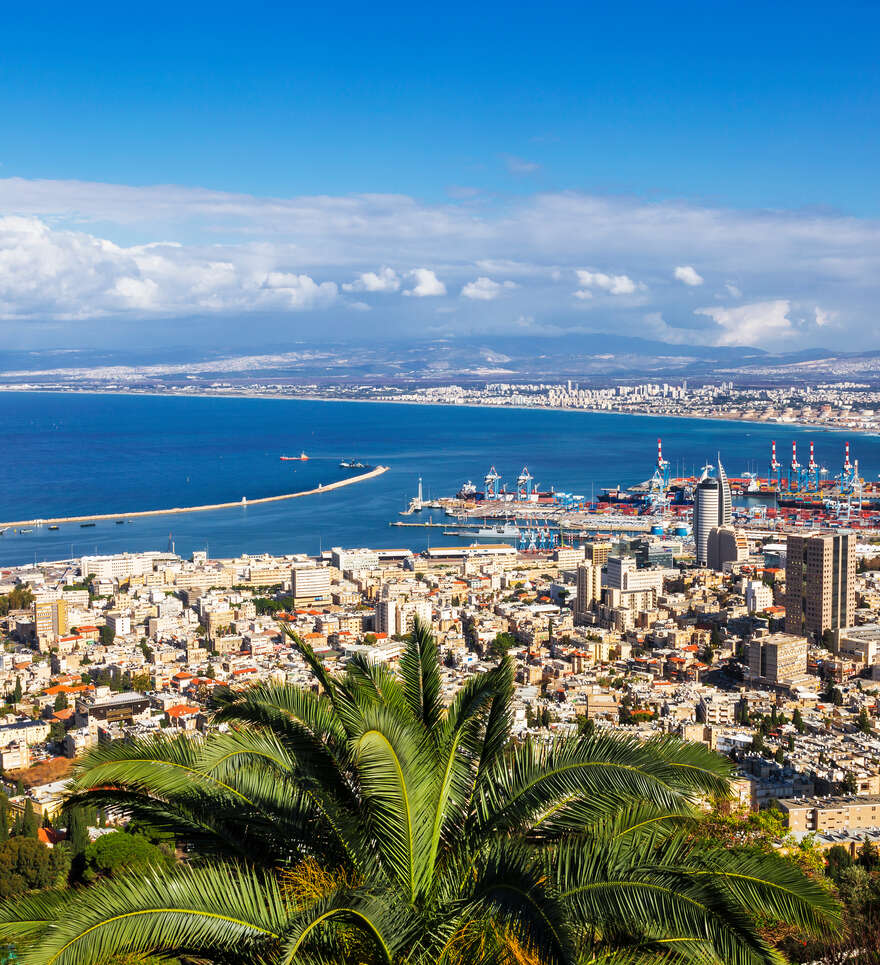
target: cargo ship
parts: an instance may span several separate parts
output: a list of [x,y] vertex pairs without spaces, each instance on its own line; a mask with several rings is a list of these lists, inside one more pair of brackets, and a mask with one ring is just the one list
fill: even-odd
[[293,456],[281,455],[280,458],[281,461],[306,461],[310,458],[305,452],[301,452],[299,456]]

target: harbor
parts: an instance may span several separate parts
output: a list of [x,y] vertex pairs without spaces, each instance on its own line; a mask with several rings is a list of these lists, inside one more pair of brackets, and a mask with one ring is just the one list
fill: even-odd
[[[604,534],[647,534],[657,538],[687,539],[691,534],[694,492],[697,486],[716,470],[711,462],[702,467],[700,475],[670,476],[670,461],[663,456],[662,439],[657,440],[656,460],[650,478],[627,488],[602,488],[598,497],[539,487],[527,466],[522,469],[509,489],[493,464],[485,475],[481,489],[468,479],[455,495],[425,500],[420,476],[416,493],[400,515],[410,517],[432,510],[441,510],[449,523],[430,518],[417,522],[392,521],[391,525],[442,529],[443,535],[470,541],[512,542],[522,552],[549,552],[580,539],[592,539]],[[809,456],[803,464],[799,461],[796,441],[792,443],[791,461],[785,468],[777,456],[776,440],[771,440],[766,477],[751,469],[729,479],[735,502],[734,518],[739,527],[766,532],[842,525],[868,533],[880,533],[880,486],[861,477],[858,460],[851,457],[850,442],[844,442],[840,470],[835,474],[817,462],[813,442],[809,441]]]

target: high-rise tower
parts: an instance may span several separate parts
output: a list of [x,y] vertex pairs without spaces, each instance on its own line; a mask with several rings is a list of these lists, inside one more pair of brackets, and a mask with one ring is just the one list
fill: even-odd
[[729,526],[732,520],[732,499],[730,485],[719,455],[717,465],[718,477],[706,476],[697,486],[695,492],[693,520],[693,531],[696,548],[696,559],[698,564],[704,566],[708,565],[708,548],[709,534],[712,529],[723,526]]
[[718,457],[719,505],[719,513],[717,524],[719,526],[729,525],[732,520],[732,499],[730,485],[725,471],[722,464],[719,452]]
[[787,538],[786,581],[785,605],[786,609],[786,632],[810,635],[817,640],[821,639],[826,630],[837,630],[852,624],[855,604],[855,536],[846,530],[801,535],[789,534]]
[[718,525],[720,498],[720,490],[719,479],[708,476],[696,486],[694,498],[693,523],[693,531],[696,553],[696,560],[699,565],[704,566],[708,565],[708,539],[710,530]]

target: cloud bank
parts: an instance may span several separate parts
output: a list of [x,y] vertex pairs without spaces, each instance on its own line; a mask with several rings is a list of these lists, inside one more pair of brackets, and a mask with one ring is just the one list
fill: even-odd
[[[875,347],[875,307],[880,299],[880,225],[877,221],[816,212],[742,211],[683,203],[594,196],[570,192],[541,193],[504,200],[467,197],[430,205],[400,194],[267,198],[172,186],[143,187],[0,178],[0,328],[39,342],[40,325],[52,324],[55,340],[63,345],[66,332],[120,337],[143,319],[207,318],[214,328],[242,329],[237,320],[249,313],[253,337],[315,331],[315,318],[325,335],[431,333],[585,331],[646,334],[672,342],[788,348],[812,345]],[[361,316],[349,308],[374,309]]]

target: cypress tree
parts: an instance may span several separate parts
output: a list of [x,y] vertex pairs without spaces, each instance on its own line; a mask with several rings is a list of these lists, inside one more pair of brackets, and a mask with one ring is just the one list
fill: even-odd
[[7,795],[0,792],[0,845],[9,839],[8,799]]
[[34,811],[32,802],[29,797],[25,803],[24,812],[21,827],[21,832],[22,836],[36,839],[38,836],[38,832],[40,825],[39,821]]
[[83,809],[79,807],[72,807],[68,813],[67,822],[67,841],[71,858],[70,878],[71,884],[81,879],[85,866],[85,852],[90,842],[88,831],[88,823]]

